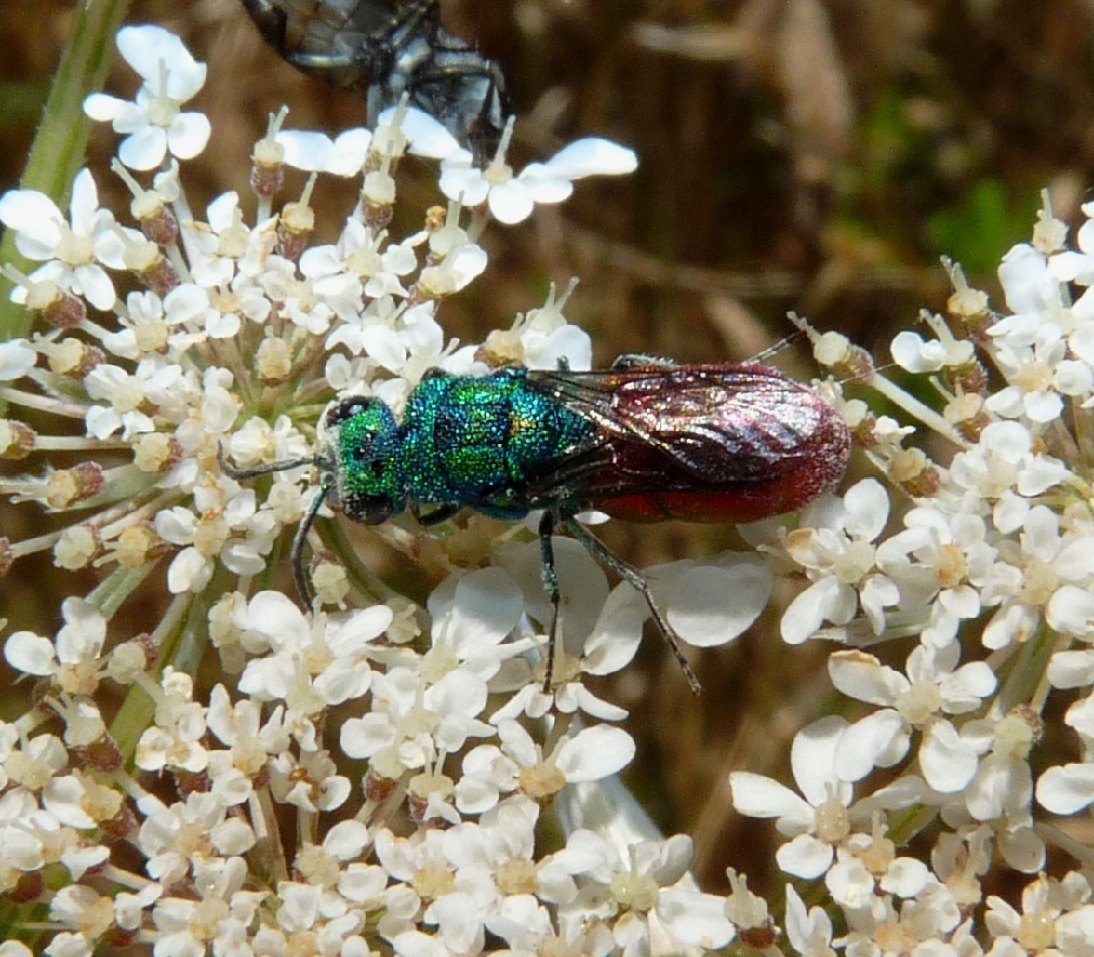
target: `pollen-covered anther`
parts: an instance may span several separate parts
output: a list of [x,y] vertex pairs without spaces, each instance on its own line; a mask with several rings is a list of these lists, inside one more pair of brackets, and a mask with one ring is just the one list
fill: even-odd
[[101,490],[104,483],[104,471],[99,463],[83,462],[69,469],[55,470],[47,478],[40,497],[54,510],[61,510],[95,495]]
[[959,321],[967,331],[971,331],[984,325],[993,320],[989,306],[989,299],[987,293],[962,283],[948,298],[946,307],[948,314]]
[[49,367],[54,373],[77,379],[81,379],[97,366],[104,362],[106,358],[104,351],[98,347],[70,337],[42,346],[41,350],[46,354]]
[[153,292],[162,297],[180,284],[179,276],[174,266],[154,243],[146,241],[139,243],[133,243],[128,246],[125,257],[126,266]]
[[145,632],[115,647],[111,652],[107,660],[106,673],[112,680],[125,685],[131,684],[141,674],[154,666],[158,658],[158,647],[151,634]]
[[988,376],[986,370],[980,362],[975,359],[971,361],[958,366],[947,366],[943,368],[944,381],[950,390],[956,393],[984,393],[988,386]]
[[179,223],[173,211],[155,191],[142,191],[132,202],[130,208],[135,219],[139,222],[141,230],[148,240],[161,247],[169,245],[177,240],[179,235]]
[[440,205],[435,205],[427,208],[424,219],[424,228],[427,233],[432,234],[444,228],[447,222],[447,207]]
[[6,537],[0,537],[0,577],[5,576],[14,562],[14,554],[10,540]]
[[872,358],[867,351],[839,333],[829,332],[820,336],[814,343],[814,358],[823,366],[829,369],[841,380],[867,380],[875,373],[875,366]]
[[83,301],[71,293],[63,290],[53,281],[40,281],[30,284],[27,294],[27,308],[46,323],[57,328],[67,329],[77,326],[87,318],[87,308]]
[[328,560],[321,560],[315,565],[311,579],[316,595],[324,605],[342,606],[349,595],[350,587],[348,576],[344,566],[332,557]]
[[64,529],[53,548],[53,563],[58,567],[74,571],[88,566],[103,553],[103,545],[98,527],[87,524],[79,524]]
[[936,467],[920,449],[901,449],[890,460],[887,471],[888,477],[915,498],[930,498],[936,496],[941,488],[941,478]]
[[293,366],[293,360],[292,351],[287,341],[275,335],[267,335],[259,345],[256,355],[256,368],[262,381],[268,385],[277,385],[286,380],[292,372]]
[[219,555],[231,536],[231,528],[221,514],[210,513],[201,516],[195,526],[193,537],[193,546],[202,554],[208,557],[215,557]]
[[989,413],[985,410],[982,397],[978,394],[970,393],[957,396],[947,404],[943,411],[944,418],[955,426],[963,437],[972,442],[978,441],[983,431],[993,420]]
[[33,429],[21,422],[9,419],[0,419],[0,458],[12,461],[17,461],[26,457],[35,449],[37,442],[37,435]]
[[455,786],[451,778],[439,773],[423,772],[412,777],[408,784],[407,793],[410,816],[415,823],[429,827],[447,827],[450,823],[444,818],[428,816],[430,801],[449,802],[454,792]]
[[369,772],[365,774],[362,784],[366,800],[372,803],[379,803],[387,799],[395,789],[398,783],[397,779],[375,773],[371,767]]
[[115,540],[109,557],[114,559],[123,567],[131,569],[139,568],[159,558],[169,550],[170,546],[156,532],[154,525],[150,522],[140,522],[124,529]]
[[143,472],[151,474],[162,474],[171,470],[182,460],[183,450],[180,441],[173,435],[160,432],[152,432],[141,435],[134,447],[134,464]]
[[396,185],[394,180],[387,172],[377,170],[366,174],[361,194],[366,224],[373,230],[384,229],[392,219],[396,193]]
[[475,352],[475,360],[484,362],[493,368],[509,365],[518,365],[523,364],[525,353],[523,341],[519,332],[511,329],[507,330],[497,329],[489,333],[485,341]]
[[271,199],[283,187],[285,175],[284,148],[270,136],[266,136],[256,142],[252,155],[252,165],[250,177],[251,188],[260,198]]
[[1015,706],[996,727],[996,749],[998,753],[1000,740],[1015,747],[1018,753],[1028,754],[1030,749],[1042,740],[1044,733],[1044,720],[1038,712],[1028,705]]
[[306,249],[313,233],[315,224],[315,210],[304,202],[291,202],[284,205],[277,228],[277,252],[285,258],[295,262]]
[[522,793],[541,804],[545,804],[566,785],[566,781],[564,775],[553,762],[548,760],[535,765],[526,767],[521,770],[518,777],[518,786]]
[[111,773],[119,770],[124,765],[124,759],[115,741],[109,734],[104,732],[95,740],[79,750],[85,766],[100,772]]

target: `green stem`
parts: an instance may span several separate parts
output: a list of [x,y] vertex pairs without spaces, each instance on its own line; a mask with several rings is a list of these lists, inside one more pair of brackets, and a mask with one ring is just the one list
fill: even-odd
[[[152,634],[159,651],[158,660],[150,672],[157,681],[167,666],[197,676],[202,655],[208,643],[208,610],[227,589],[235,577],[219,563],[211,581],[202,592],[196,595],[180,595],[175,597],[168,611]],[[131,761],[141,734],[153,720],[155,705],[143,688],[133,684],[111,726],[111,733],[126,762]]]
[[[122,22],[130,0],[97,0],[97,2],[76,4],[73,31],[54,78],[20,184],[22,188],[37,190],[49,196],[62,208],[66,207],[73,177],[83,162],[91,123],[81,107],[87,93],[102,87],[112,55],[114,36]],[[31,317],[26,309],[9,301],[11,281],[0,276],[0,341],[24,335],[30,329]],[[11,262],[24,272],[33,272],[34,265],[16,253],[12,231],[8,231],[0,245],[0,262]]]

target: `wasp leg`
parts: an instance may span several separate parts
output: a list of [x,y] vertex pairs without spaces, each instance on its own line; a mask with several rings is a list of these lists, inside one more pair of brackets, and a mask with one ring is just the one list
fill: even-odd
[[306,610],[311,610],[314,599],[304,568],[303,551],[307,535],[314,523],[317,513],[326,499],[330,488],[330,481],[325,479],[319,486],[316,494],[299,524],[293,539],[290,553],[294,579],[298,592]]
[[701,684],[682,651],[682,640],[669,623],[655,601],[647,581],[639,571],[621,559],[575,519],[567,518],[562,521],[564,526],[594,558],[614,571],[642,594],[655,621],[678,663],[693,693],[700,694]]
[[411,513],[417,522],[424,527],[429,527],[443,522],[461,510],[461,506],[454,504],[444,504],[427,513],[421,512],[419,504],[415,502],[410,505]]
[[560,603],[561,599],[552,539],[555,523],[555,514],[549,510],[545,510],[540,520],[539,535],[543,584],[552,608],[552,615],[548,638],[544,685],[544,693],[551,694],[554,672]]

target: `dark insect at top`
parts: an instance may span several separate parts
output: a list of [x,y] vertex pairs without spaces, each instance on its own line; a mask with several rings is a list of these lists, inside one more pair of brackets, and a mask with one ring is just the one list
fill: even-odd
[[433,116],[473,153],[479,166],[491,159],[511,110],[504,78],[498,63],[482,56],[474,47],[442,26],[438,0],[241,0],[264,37],[288,62],[333,84],[365,92],[367,125],[374,126],[381,112],[396,105],[405,93],[411,105]]

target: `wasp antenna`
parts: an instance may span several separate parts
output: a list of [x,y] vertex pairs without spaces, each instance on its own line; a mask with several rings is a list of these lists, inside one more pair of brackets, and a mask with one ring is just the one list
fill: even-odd
[[774,356],[789,346],[805,337],[805,331],[800,329],[791,333],[769,346],[765,348],[748,360],[750,362],[761,362]]
[[233,479],[239,480],[292,469],[306,465],[316,465],[319,457],[315,455],[284,460],[265,465],[241,469],[229,463],[225,457],[223,443],[218,443],[217,452],[217,460],[222,472]]

